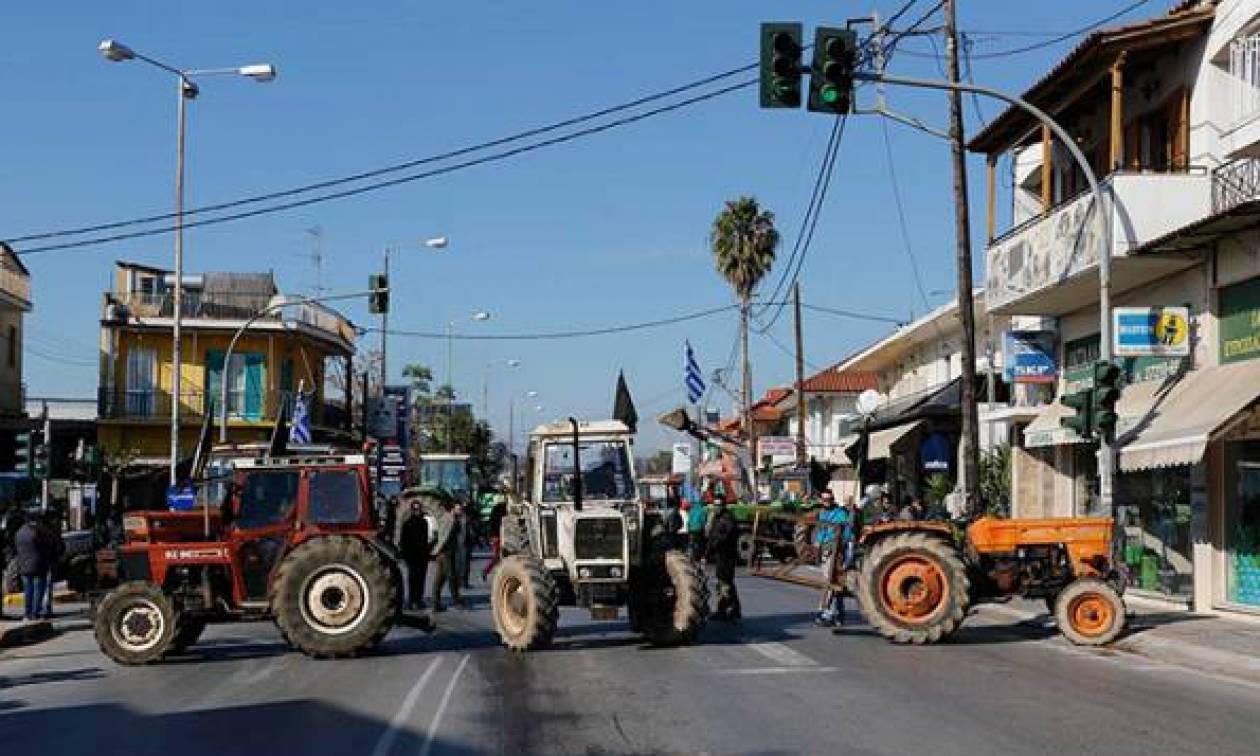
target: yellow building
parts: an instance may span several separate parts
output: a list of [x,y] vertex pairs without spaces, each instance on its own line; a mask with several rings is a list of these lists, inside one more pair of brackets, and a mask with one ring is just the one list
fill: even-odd
[[[205,413],[219,406],[223,379],[226,372],[229,440],[235,443],[268,440],[283,406],[289,406],[299,387],[315,392],[309,406],[314,441],[349,441],[351,425],[349,394],[354,328],[341,314],[317,304],[292,305],[253,321],[238,341],[225,372],[224,355],[234,333],[259,311],[282,300],[271,273],[210,273],[184,277],[181,376],[179,391],[173,391],[173,273],[134,263],[116,263],[113,290],[105,293],[101,321],[101,368],[99,388],[99,442],[105,453],[133,458],[136,464],[160,466],[169,463],[172,405],[179,401],[181,457],[191,456]],[[328,395],[330,375],[342,387]],[[221,411],[214,409],[216,424]]]
[[31,289],[29,272],[7,244],[0,243],[0,470],[12,470],[15,465],[16,434],[29,428],[29,421],[24,408],[24,390],[22,363],[24,315],[31,310]]

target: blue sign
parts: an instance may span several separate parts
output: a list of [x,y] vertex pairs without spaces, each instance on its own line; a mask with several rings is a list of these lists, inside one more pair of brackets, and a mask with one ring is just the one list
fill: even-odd
[[954,453],[953,447],[948,436],[939,432],[928,435],[920,444],[920,461],[922,469],[925,473],[948,473]]
[[1055,333],[1048,331],[1007,331],[1004,340],[1004,376],[1007,381],[1013,383],[1054,383],[1057,379],[1057,363],[1055,359]]
[[1118,307],[1113,309],[1114,354],[1123,357],[1139,356],[1184,357],[1190,354],[1190,319],[1188,307]]
[[170,485],[167,489],[166,497],[168,509],[172,511],[190,511],[194,509],[196,504],[196,497],[195,492],[191,487],[180,489]]

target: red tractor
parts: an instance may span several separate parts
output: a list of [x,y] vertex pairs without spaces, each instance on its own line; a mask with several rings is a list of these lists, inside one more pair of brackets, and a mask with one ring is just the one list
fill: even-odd
[[217,489],[220,506],[185,512],[170,511],[131,513],[124,518],[125,542],[116,550],[97,554],[101,576],[116,575],[117,583],[95,603],[94,632],[102,651],[119,664],[147,664],[182,651],[196,642],[209,621],[273,619],[288,644],[315,658],[350,657],[376,645],[396,623],[400,604],[400,574],[392,548],[379,537],[373,516],[369,470],[363,455],[289,454],[232,460],[230,475],[205,489]]

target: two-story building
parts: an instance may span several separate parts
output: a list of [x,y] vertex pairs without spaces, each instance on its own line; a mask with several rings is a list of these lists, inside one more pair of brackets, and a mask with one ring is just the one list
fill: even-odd
[[[841,371],[834,365],[804,378],[800,395],[804,396],[805,408],[804,434],[806,457],[828,465],[832,471],[831,491],[842,500],[855,494],[856,489],[851,462],[844,454],[844,450],[851,442],[848,421],[855,415],[857,397],[863,391],[876,388],[876,378],[873,373],[858,371]],[[786,419],[787,433],[793,440],[799,437],[798,394],[794,386],[790,391],[785,391],[776,406]]]
[[17,433],[28,429],[29,419],[25,413],[23,371],[23,322],[25,314],[31,310],[31,293],[29,273],[19,258],[8,245],[0,243],[0,470],[14,470]]
[[[1054,361],[1054,392],[1019,394],[1037,415],[1013,441],[1013,511],[1018,516],[1066,516],[1098,512],[1097,447],[1061,424],[1072,411],[1052,398],[1092,385],[1100,335],[1099,252],[1111,256],[1113,307],[1149,308],[1184,307],[1189,312],[1185,332],[1118,358],[1128,383],[1117,407],[1115,514],[1124,538],[1122,557],[1131,591],[1178,600],[1201,610],[1260,610],[1260,253],[1260,55],[1260,0],[1181,3],[1165,16],[1091,34],[1023,95],[1066,127],[1100,178],[1102,196],[1095,207],[1079,169],[1044,127],[1020,110],[1010,108],[971,140],[969,147],[988,157],[990,200],[986,303],[994,314],[1038,323]],[[997,166],[1010,164],[1010,229],[998,233],[995,208]],[[1104,228],[1110,229],[1111,246],[1103,251]]]
[[[173,274],[166,270],[122,261],[115,266],[113,288],[104,294],[101,324],[98,440],[105,453],[132,459],[137,466],[161,466],[169,463],[171,410],[178,401],[182,455],[191,456],[206,411],[220,406],[223,381],[227,382],[228,439],[236,443],[265,441],[300,387],[312,393],[309,413],[316,441],[349,441],[351,430],[349,380],[342,396],[328,397],[325,386],[331,369],[350,375],[355,335],[353,325],[339,313],[318,304],[304,303],[273,307],[284,300],[271,273],[210,273],[185,277],[183,297],[181,379],[179,388],[173,387]],[[225,366],[225,352],[234,334],[267,307],[273,309],[249,324]]]

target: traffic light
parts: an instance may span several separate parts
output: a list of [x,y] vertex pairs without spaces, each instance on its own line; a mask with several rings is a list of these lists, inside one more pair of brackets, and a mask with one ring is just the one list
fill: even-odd
[[797,108],[801,104],[802,74],[802,26],[798,23],[762,23],[761,28],[760,83],[760,103],[762,108]]
[[31,476],[37,478],[48,478],[50,471],[50,450],[43,433],[38,431],[31,434],[33,447],[31,469]]
[[853,30],[825,27],[816,28],[807,108],[811,111],[846,115],[852,108],[854,82],[853,75],[857,57],[857,35]]
[[1094,381],[1092,414],[1094,426],[1101,435],[1108,439],[1113,439],[1118,417],[1114,407],[1122,394],[1120,384],[1124,374],[1120,367],[1111,362],[1099,361],[1094,364]]
[[1074,415],[1060,418],[1060,426],[1074,430],[1077,435],[1083,439],[1092,438],[1094,430],[1094,389],[1084,389],[1074,393],[1064,395],[1059,399],[1062,404],[1077,411]]
[[387,276],[383,274],[370,274],[369,279],[369,288],[371,292],[369,296],[369,313],[374,314],[383,314],[388,312],[389,306],[389,293]]
[[30,477],[32,475],[34,454],[32,434],[30,431],[23,431],[16,434],[15,441],[15,453],[14,472]]

